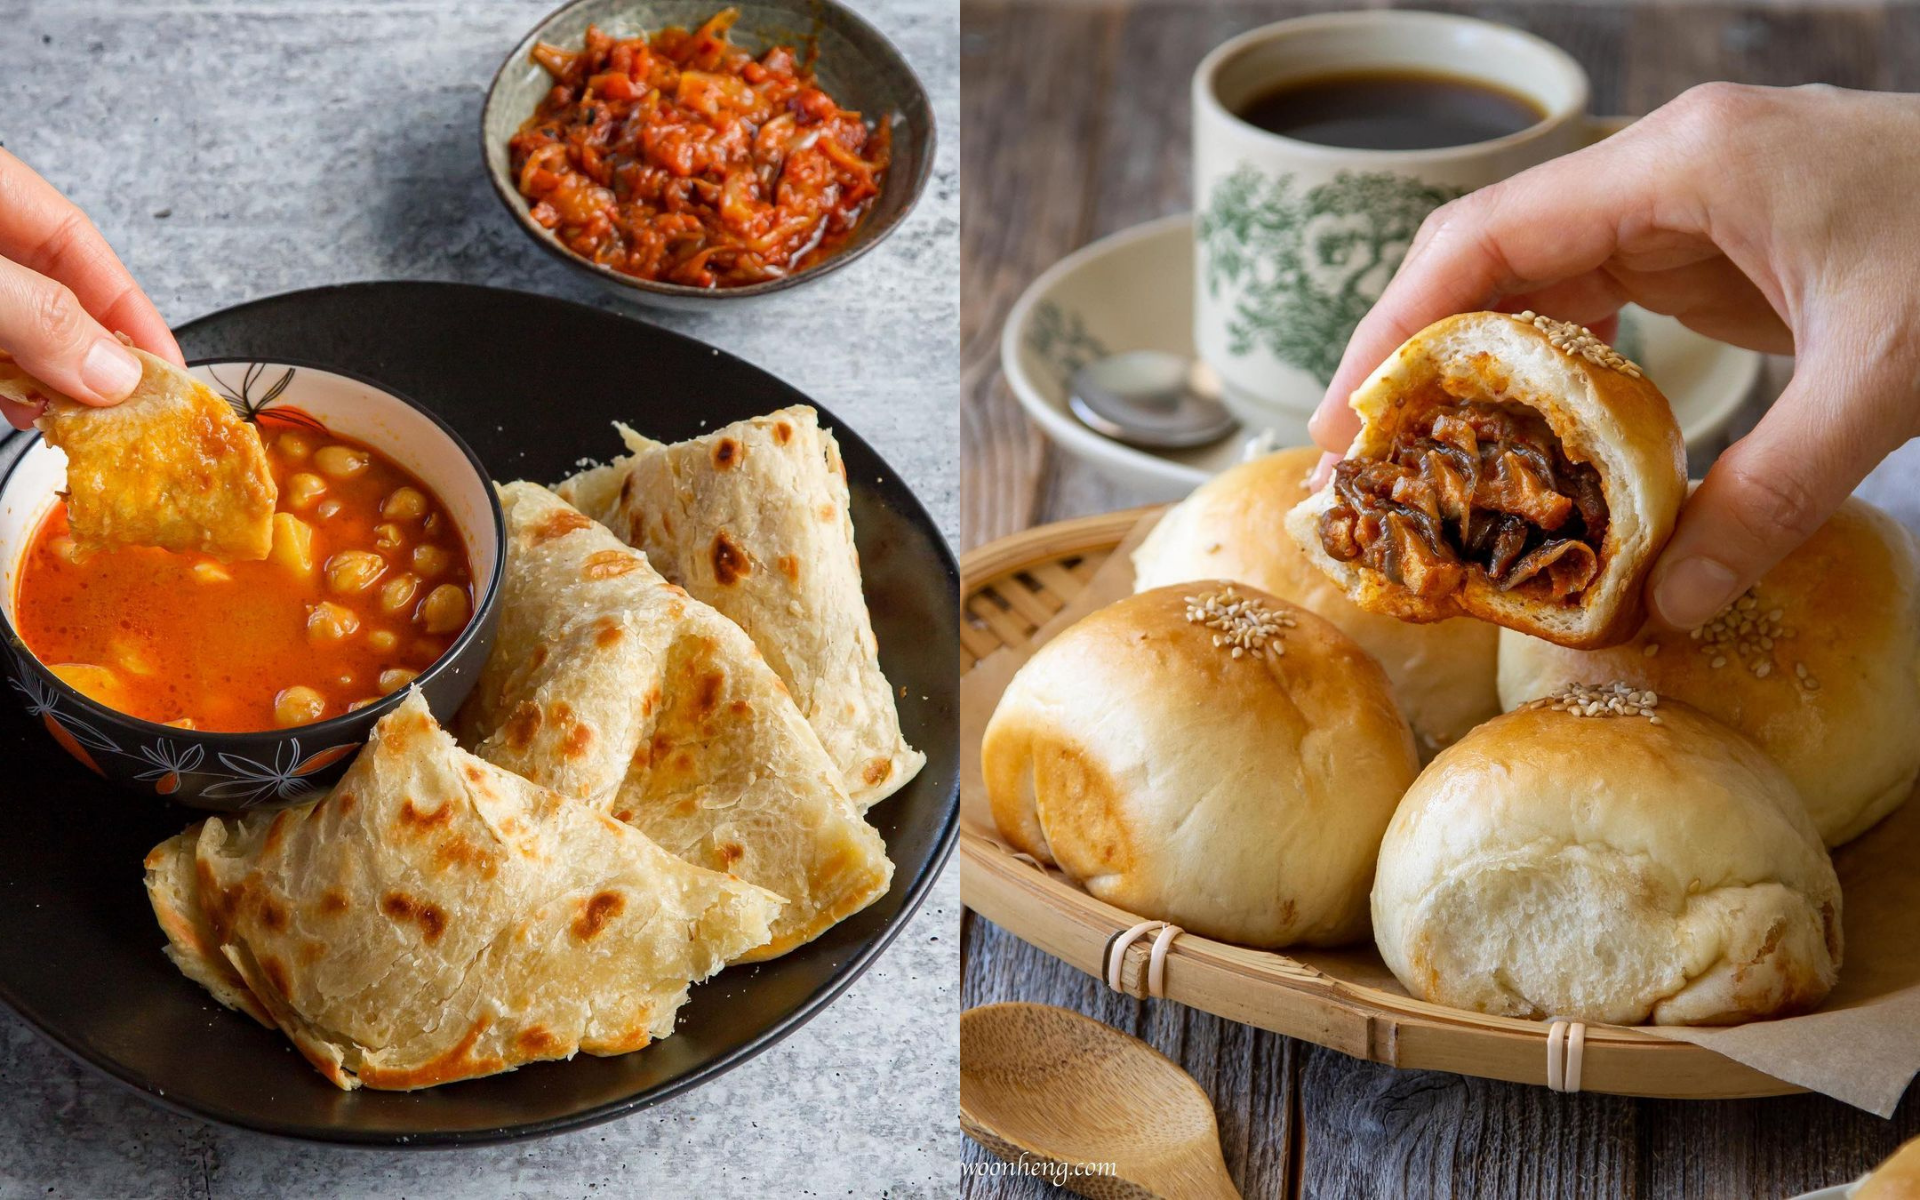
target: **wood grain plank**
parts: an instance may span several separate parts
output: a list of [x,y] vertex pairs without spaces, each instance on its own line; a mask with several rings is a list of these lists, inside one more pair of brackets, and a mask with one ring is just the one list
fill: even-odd
[[999,375],[998,342],[1007,310],[1033,276],[1087,239],[1086,206],[1103,109],[1097,98],[1109,87],[1115,14],[1107,8],[1057,8],[999,3],[969,3],[962,16],[962,201],[961,434],[969,462],[962,476],[961,545],[975,545],[1037,522],[1036,492],[1044,446]]

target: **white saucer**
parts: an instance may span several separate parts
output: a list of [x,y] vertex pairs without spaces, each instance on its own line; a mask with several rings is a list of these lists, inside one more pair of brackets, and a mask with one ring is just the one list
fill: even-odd
[[[1192,357],[1193,249],[1191,216],[1181,213],[1110,235],[1067,256],[1036,279],[1013,306],[1001,337],[1001,360],[1008,382],[1028,414],[1059,446],[1149,499],[1181,498],[1211,475],[1241,460],[1247,437],[1262,432],[1251,428],[1214,445],[1196,450],[1155,452],[1128,447],[1082,425],[1067,408],[1066,379],[1090,358],[1147,348]],[[1706,441],[1724,429],[1753,388],[1762,368],[1761,355],[1701,337],[1672,319],[1630,307],[1622,313],[1621,350],[1644,366],[1670,400],[1689,445]],[[1303,418],[1276,416],[1270,421],[1275,446],[1308,442]],[[1295,397],[1289,407],[1309,412],[1319,396]]]

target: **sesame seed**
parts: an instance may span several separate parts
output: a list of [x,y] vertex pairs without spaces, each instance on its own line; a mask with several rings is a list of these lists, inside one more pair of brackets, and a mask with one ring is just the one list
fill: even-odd
[[1765,606],[1757,584],[1744,592],[1706,623],[1690,631],[1690,636],[1701,642],[1701,652],[1710,656],[1714,667],[1722,666],[1727,661],[1736,661],[1756,678],[1765,678],[1772,674],[1776,646],[1793,635],[1778,620],[1785,609]]
[[1710,661],[1710,667],[1716,669],[1726,666],[1727,660],[1725,656],[1717,655]]
[[1645,716],[1651,723],[1660,723],[1654,712],[1660,698],[1652,691],[1637,691],[1622,681],[1599,685],[1570,683],[1550,694],[1531,701],[1522,707],[1528,710],[1545,710],[1561,712],[1580,718],[1626,717]]
[[1284,653],[1278,642],[1288,629],[1297,625],[1292,613],[1273,609],[1258,599],[1238,597],[1232,586],[1207,595],[1186,597],[1186,620],[1215,631],[1211,639],[1212,646],[1228,649],[1233,660],[1248,655],[1256,657],[1269,650],[1276,658]]
[[1660,647],[1659,643],[1653,643],[1649,642],[1643,649],[1643,656],[1649,658],[1656,656],[1659,653]]
[[1585,327],[1552,319],[1527,310],[1517,314],[1517,319],[1531,325],[1546,335],[1550,345],[1568,355],[1577,355],[1599,366],[1614,370],[1633,378],[1641,378],[1641,368],[1620,354]]

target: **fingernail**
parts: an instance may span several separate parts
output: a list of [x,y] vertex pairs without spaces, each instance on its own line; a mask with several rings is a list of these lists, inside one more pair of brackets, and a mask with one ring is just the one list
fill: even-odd
[[1707,622],[1735,598],[1737,579],[1733,571],[1720,562],[1704,557],[1684,558],[1661,573],[1654,590],[1654,604],[1662,620],[1676,629],[1692,629]]
[[81,381],[99,397],[116,401],[125,398],[140,382],[142,370],[139,360],[112,339],[101,339],[89,348],[81,368]]

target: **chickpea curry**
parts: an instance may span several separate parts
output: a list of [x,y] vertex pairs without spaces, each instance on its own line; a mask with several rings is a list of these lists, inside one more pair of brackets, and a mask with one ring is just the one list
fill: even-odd
[[261,731],[307,724],[344,714],[403,687],[447,650],[472,618],[472,574],[459,531],[430,489],[366,445],[332,434],[306,415],[279,409],[258,415],[259,430],[279,492],[270,553],[264,561],[223,563],[205,555],[126,545],[87,553],[73,542],[64,502],[50,512],[36,532],[19,574],[15,608],[26,645],[64,681],[103,705],[146,720],[209,731]]
[[618,38],[592,27],[577,51],[541,43],[532,55],[554,78],[554,86],[510,143],[511,166],[534,219],[573,251],[605,267],[640,278],[704,288],[737,287],[779,278],[814,265],[847,245],[879,194],[890,157],[890,131],[884,121],[871,129],[859,113],[846,110],[816,84],[810,64],[786,46],[774,46],[757,57],[727,40],[739,11],[728,8],[694,31],[671,27],[648,37]]

